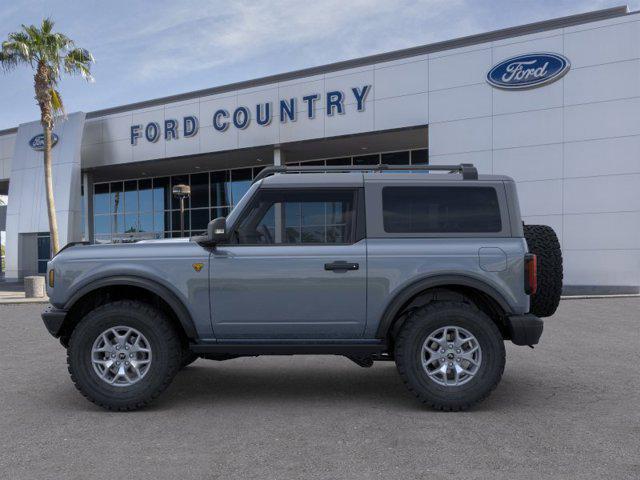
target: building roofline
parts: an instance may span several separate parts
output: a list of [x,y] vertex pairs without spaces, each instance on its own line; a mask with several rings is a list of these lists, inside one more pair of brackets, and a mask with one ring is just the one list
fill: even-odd
[[[233,83],[215,87],[204,89],[93,111],[85,114],[88,119],[177,102],[189,100],[200,97],[269,84],[378,63],[401,59],[483,43],[529,34],[629,15],[628,6],[622,5],[614,7],[516,26],[457,38],[414,47],[347,60]],[[18,127],[0,130],[0,135],[15,133]]]

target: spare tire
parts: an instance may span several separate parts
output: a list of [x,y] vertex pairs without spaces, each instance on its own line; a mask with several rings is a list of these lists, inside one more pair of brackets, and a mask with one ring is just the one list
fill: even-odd
[[524,235],[528,246],[529,252],[535,254],[537,258],[537,292],[530,299],[530,312],[539,317],[548,317],[554,314],[559,304],[562,289],[563,273],[562,252],[557,236],[551,227],[544,225],[524,225]]

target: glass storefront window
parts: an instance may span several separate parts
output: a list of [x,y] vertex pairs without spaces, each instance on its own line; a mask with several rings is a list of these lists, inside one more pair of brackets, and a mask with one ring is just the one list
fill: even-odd
[[170,209],[171,194],[170,185],[170,181],[169,177],[160,177],[153,179],[153,210],[156,212],[165,210]]
[[[95,243],[127,242],[145,238],[168,238],[180,236],[180,224],[179,201],[172,196],[171,187],[181,183],[191,186],[191,196],[185,203],[185,235],[194,235],[202,233],[210,220],[227,215],[250,187],[252,180],[265,166],[256,167],[131,180],[94,184],[93,201],[93,230]],[[369,165],[382,163],[428,165],[428,149],[410,151],[392,152],[298,162],[289,165]],[[321,215],[324,219],[334,217],[331,204],[323,204],[323,212],[319,211],[320,206],[310,203],[305,206],[305,211],[300,210],[297,215],[304,217],[304,224],[297,229],[296,235],[315,239],[321,232],[314,230]],[[327,220],[332,227],[342,222],[337,219]],[[321,234],[328,237],[334,234],[325,229]],[[289,203],[290,214],[295,206]]]
[[365,155],[353,157],[353,165],[378,165],[380,162],[380,158],[379,154],[373,154],[371,155]]
[[230,209],[227,207],[220,207],[218,208],[212,208],[211,211],[211,217],[210,217],[212,220],[219,217],[226,217],[229,213]]
[[400,152],[383,153],[381,156],[381,164],[398,165],[406,165],[410,164],[410,156],[409,151],[404,151]]
[[[181,232],[180,214],[180,210],[175,210],[171,212],[172,220],[172,230],[175,232]],[[187,235],[189,230],[190,220],[190,210],[185,210],[184,215],[184,225],[185,235]]]
[[144,179],[138,181],[138,190],[139,212],[153,212],[153,200],[152,179]]
[[97,237],[97,235],[110,235],[111,231],[110,223],[111,221],[111,215],[94,215],[94,233]]
[[422,149],[420,150],[413,150],[411,153],[411,165],[428,165],[428,149]]
[[170,229],[170,225],[168,219],[168,213],[162,212],[155,212],[153,215],[153,231],[158,232],[162,232]]
[[139,232],[154,232],[154,218],[153,214],[144,214],[140,213],[138,223],[138,228]]
[[209,177],[208,173],[200,173],[190,175],[191,187],[191,208],[205,208],[209,207]]
[[[182,184],[189,186],[189,175],[180,175],[176,176],[171,176],[171,188],[177,185]],[[172,209],[180,209],[180,200],[172,195],[172,191],[170,189],[169,193],[171,197],[171,201]],[[186,198],[184,204],[185,202],[184,208],[186,209],[190,208],[190,198]]]
[[246,169],[231,170],[231,199],[233,204],[237,204],[251,186],[252,174],[252,168]]
[[334,166],[346,166],[351,165],[351,159],[352,158],[348,157],[346,158],[342,158],[330,159],[326,160],[326,165],[329,166],[333,165]]
[[206,230],[209,219],[209,211],[208,207],[203,209],[191,209],[191,230],[195,232],[202,232]]
[[138,230],[138,219],[136,213],[130,214],[128,213],[124,215],[124,233],[136,233]]
[[93,209],[95,214],[106,214],[111,212],[109,207],[110,203],[109,198],[109,183],[104,183],[102,184],[96,184],[94,188]]
[[138,199],[137,180],[124,181],[124,211],[128,213],[137,212],[139,209]]
[[123,182],[112,182],[110,185],[110,199],[110,211],[112,214],[122,212],[123,210],[122,200],[123,192]]
[[210,176],[211,206],[219,207],[231,205],[230,186],[229,182],[230,178],[230,171],[220,171],[218,172],[211,172]]

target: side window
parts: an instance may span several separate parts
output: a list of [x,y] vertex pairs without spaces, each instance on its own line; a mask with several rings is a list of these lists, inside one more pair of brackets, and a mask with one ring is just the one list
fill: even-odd
[[355,215],[355,191],[351,189],[327,190],[297,190],[261,191],[243,216],[234,232],[235,241],[239,244],[251,245],[286,244],[340,244],[351,243],[354,237]]
[[500,210],[497,194],[493,187],[445,187],[383,187],[383,216],[384,230],[388,233],[496,233],[502,230]]

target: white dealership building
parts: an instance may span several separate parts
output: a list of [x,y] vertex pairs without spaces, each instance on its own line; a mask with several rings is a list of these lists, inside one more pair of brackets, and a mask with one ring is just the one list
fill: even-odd
[[[186,234],[202,231],[210,219],[225,214],[237,202],[261,167],[274,164],[348,165],[355,164],[475,164],[481,173],[507,174],[517,181],[524,222],[552,225],[561,240],[565,264],[565,286],[571,292],[638,292],[640,277],[640,14],[617,7],[396,51],[88,113],[76,112],[57,125],[53,159],[55,200],[62,245],[72,241],[117,242],[180,236],[178,202],[170,195],[172,185],[189,183],[192,193],[187,205]],[[42,271],[50,252],[38,121],[0,132],[0,195],[8,195],[8,206],[0,211],[0,228],[6,231],[6,279],[14,279]]]

